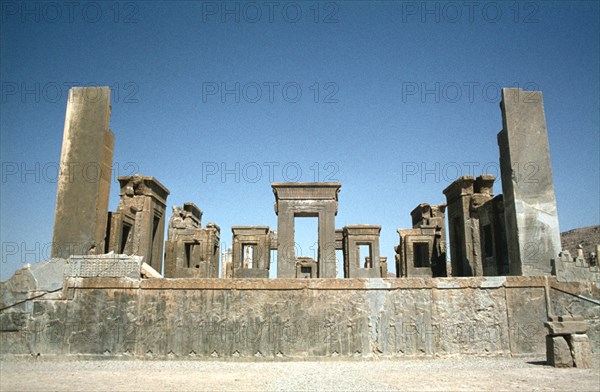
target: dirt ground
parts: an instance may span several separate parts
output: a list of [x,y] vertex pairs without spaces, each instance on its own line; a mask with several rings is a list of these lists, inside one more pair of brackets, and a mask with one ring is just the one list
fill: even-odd
[[57,362],[49,360],[18,360],[4,358],[0,363],[0,391],[395,391],[399,390],[432,391],[600,391],[600,369],[596,363],[594,369],[556,369],[545,365],[545,358],[463,358],[351,361],[222,362],[212,361],[144,360],[62,360]]

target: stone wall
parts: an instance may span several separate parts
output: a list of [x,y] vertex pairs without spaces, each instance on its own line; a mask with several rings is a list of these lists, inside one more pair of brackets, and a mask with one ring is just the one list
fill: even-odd
[[571,257],[570,252],[564,251],[560,253],[558,258],[552,260],[553,268],[559,282],[594,282],[598,285],[600,285],[600,268],[597,257],[595,259],[587,258],[582,254],[576,257]]
[[[547,302],[555,314],[583,314],[590,324],[589,335],[597,356],[600,339],[600,289],[590,283],[560,283],[551,277],[440,278],[374,279],[275,279],[168,279],[84,278],[66,277],[63,290],[11,303],[3,301],[0,313],[0,349],[2,354],[43,355],[84,355],[125,358],[171,358],[266,359],[323,357],[358,358],[421,356],[545,354],[545,329],[543,325],[547,317]],[[10,281],[0,283],[4,293],[8,290]]]

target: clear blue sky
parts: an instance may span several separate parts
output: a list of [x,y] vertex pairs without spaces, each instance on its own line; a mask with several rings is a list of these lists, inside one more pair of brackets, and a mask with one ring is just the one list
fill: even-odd
[[[266,2],[75,2],[28,2],[2,1],[0,34],[1,112],[1,153],[2,171],[0,221],[2,249],[1,278],[8,278],[22,263],[42,260],[49,254],[56,196],[56,169],[59,162],[68,85],[108,85],[113,87],[111,127],[115,134],[114,176],[137,172],[155,177],[170,189],[169,207],[191,200],[204,211],[204,222],[213,221],[221,226],[222,246],[230,246],[232,225],[267,225],[276,230],[271,181],[341,181],[342,185],[336,227],[361,223],[382,225],[381,248],[393,272],[393,246],[398,243],[397,228],[411,227],[410,212],[419,203],[445,203],[442,190],[460,174],[497,173],[499,156],[496,136],[502,125],[499,104],[499,86],[543,90],[561,231],[600,223],[599,3],[595,1],[472,2],[472,7],[460,2],[281,2],[275,7]],[[297,239],[306,254],[315,235],[311,225],[301,225]],[[113,181],[110,199],[111,211],[118,205],[118,183]],[[498,180],[495,193],[502,193]],[[222,179],[222,169],[231,170]]]

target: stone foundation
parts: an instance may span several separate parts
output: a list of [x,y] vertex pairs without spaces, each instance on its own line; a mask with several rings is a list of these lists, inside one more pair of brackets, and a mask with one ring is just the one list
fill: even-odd
[[[203,358],[236,359],[323,358],[327,357],[360,358],[419,356],[428,357],[463,355],[544,355],[546,348],[544,323],[547,319],[549,302],[551,314],[565,314],[569,308],[584,316],[589,326],[588,335],[596,356],[600,345],[600,288],[584,283],[560,283],[553,277],[358,279],[225,279],[151,279],[66,277],[63,290],[26,296],[24,300],[8,303],[3,299],[0,315],[0,349],[2,354],[73,356],[78,355],[123,358]],[[10,280],[0,284],[5,299],[9,289]]]

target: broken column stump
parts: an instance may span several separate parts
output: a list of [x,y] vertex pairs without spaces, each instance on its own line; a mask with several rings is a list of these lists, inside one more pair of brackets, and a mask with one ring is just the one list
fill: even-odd
[[576,315],[570,315],[568,316],[550,316],[549,321],[544,324],[549,332],[546,338],[546,345],[547,363],[552,366],[565,368],[566,367],[591,368],[592,364],[592,357],[590,343],[587,334],[587,323],[582,316]]

